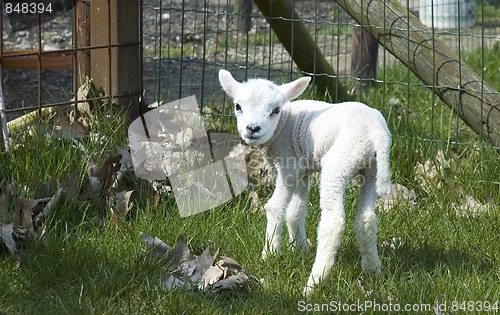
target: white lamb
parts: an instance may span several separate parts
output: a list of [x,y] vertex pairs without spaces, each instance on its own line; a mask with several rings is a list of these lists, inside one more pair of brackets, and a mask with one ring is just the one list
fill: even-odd
[[276,168],[276,189],[265,207],[267,219],[266,242],[263,252],[263,258],[279,250],[284,219],[287,224],[291,246],[304,250],[308,249],[305,227],[305,222],[312,171],[320,171],[320,199],[321,217],[318,229],[316,258],[303,293],[308,294],[325,278],[329,278],[335,258],[340,246],[345,224],[344,194],[349,181],[359,174],[365,180],[360,189],[358,210],[354,226],[361,256],[362,268],[369,273],[380,273],[381,264],[377,251],[377,220],[374,207],[377,197],[389,194],[391,188],[389,156],[392,139],[385,120],[379,111],[357,102],[334,104],[312,100],[290,101],[298,97],[306,88],[311,78],[305,77],[279,86],[270,81],[262,79],[252,79],[243,83],[237,82],[227,70],[219,70],[219,80],[226,93],[233,99],[239,134],[248,145],[258,145],[263,147]]

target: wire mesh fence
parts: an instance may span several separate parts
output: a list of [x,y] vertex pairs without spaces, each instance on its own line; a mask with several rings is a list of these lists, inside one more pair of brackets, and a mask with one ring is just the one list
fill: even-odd
[[[144,0],[139,2],[142,60],[141,88],[144,92],[144,103],[173,100],[194,94],[202,105],[224,106],[224,96],[218,82],[217,71],[221,68],[230,69],[238,80],[259,76],[283,82],[304,74],[337,78],[349,97],[363,99],[363,94],[350,95],[360,78],[353,72],[352,57],[359,47],[353,45],[353,30],[362,23],[364,28],[381,28],[377,24],[356,22],[339,2],[316,0],[290,1],[294,11],[291,18],[278,15],[265,16],[255,3],[266,1],[180,0]],[[2,34],[2,66],[4,94],[8,120],[32,109],[71,102],[79,86],[77,78],[83,70],[77,56],[99,49],[110,50],[120,44],[106,43],[99,45],[95,42],[83,43],[75,31],[83,26],[81,19],[71,8],[78,2],[93,3],[85,1],[61,1],[61,13],[55,18],[45,19],[41,14],[30,27],[21,27],[5,13],[7,0],[3,2]],[[480,65],[477,74],[494,88],[493,94],[498,94],[500,84],[495,65],[490,66],[488,54],[499,43],[500,32],[499,7],[496,1],[408,0],[401,3],[407,10],[400,20],[409,20],[415,14],[426,27],[405,31],[441,41],[463,62],[473,61]],[[405,123],[412,124],[412,95],[422,90],[429,104],[429,113],[450,111],[435,105],[439,98],[431,92],[437,82],[425,83],[420,80],[384,47],[384,39],[378,38],[382,45],[376,47],[378,57],[370,59],[371,66],[377,65],[377,73],[367,81],[376,85],[375,93],[382,93],[380,101],[393,111],[403,110],[407,115]],[[310,70],[299,69],[295,52],[299,49],[319,51],[332,69],[331,73],[323,73],[317,68]],[[291,47],[286,47],[270,25],[274,21],[290,21]],[[443,115],[429,115],[430,131],[423,136],[430,139],[442,137],[439,133],[439,126],[446,123]],[[310,48],[303,38],[294,38],[295,23],[303,24],[315,44]],[[386,94],[389,89],[405,95],[402,105],[393,94]],[[454,121],[457,138],[459,129],[465,126],[456,116]],[[26,56],[32,57],[33,65],[30,70],[26,70]],[[280,1],[269,1],[269,7],[280,8]],[[319,63],[314,54],[310,54],[314,67]],[[50,66],[50,57],[58,57],[55,65]],[[130,65],[117,64],[116,68],[127,69]],[[118,93],[110,86],[106,86],[109,93]],[[111,7],[113,1],[100,1]],[[389,30],[396,26],[383,24]],[[345,100],[335,95],[334,101]],[[382,20],[391,12],[383,13]],[[103,31],[94,29],[94,35]],[[438,53],[431,58],[439,58]]]
[[[249,3],[250,9],[240,9],[242,1],[190,1],[144,0],[144,53],[145,75],[146,101],[151,102],[158,99],[171,100],[190,95],[198,95],[202,104],[220,104],[223,96],[217,78],[218,69],[225,67],[233,71],[238,80],[258,76],[283,81],[299,76],[301,72],[292,53],[287,50],[276,35],[269,21],[287,19],[279,16],[264,16],[254,3]],[[489,51],[498,43],[500,34],[499,21],[497,16],[498,6],[493,2],[459,1],[448,0],[420,1],[402,1],[403,6],[408,8],[407,15],[401,16],[401,20],[410,19],[410,15],[416,15],[423,24],[422,29],[407,29],[408,33],[422,34],[445,44],[451,52],[457,55],[460,62],[466,62],[472,56],[478,56],[482,65],[478,75],[482,77],[486,71],[490,73],[498,70],[486,68],[485,51]],[[293,19],[304,24],[317,46],[304,48],[321,52],[337,76],[349,91],[360,79],[352,72],[353,40],[353,28],[359,24],[336,2],[312,0],[308,1],[291,1],[295,10]],[[390,89],[404,90],[408,101],[416,90],[426,89],[431,112],[444,111],[435,105],[438,97],[432,94],[433,84],[411,79],[414,74],[402,67],[400,61],[382,45],[378,45],[378,58],[371,60],[377,64],[378,74],[369,80]],[[294,38],[291,46],[304,46],[303,40]],[[408,114],[412,112],[411,103],[400,104]],[[435,126],[425,137],[438,137]],[[387,95],[385,102],[397,102],[394,97]],[[443,123],[429,118],[429,122],[432,126]],[[492,84],[498,93],[498,75]],[[399,68],[397,76],[388,69]],[[279,6],[278,1],[270,1],[270,5]],[[457,120],[455,130],[463,128]],[[314,75],[322,75],[317,70]]]

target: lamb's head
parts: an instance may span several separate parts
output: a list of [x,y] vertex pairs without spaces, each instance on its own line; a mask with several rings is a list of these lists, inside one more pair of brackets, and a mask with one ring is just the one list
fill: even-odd
[[271,139],[275,131],[281,116],[281,109],[284,104],[300,95],[306,88],[310,80],[310,77],[303,77],[292,82],[281,85],[277,85],[270,81],[263,79],[252,79],[246,82],[241,83],[235,80],[229,72],[223,69],[219,71],[219,80],[223,89],[234,100],[234,108],[237,119],[237,125],[240,136],[248,145],[259,145],[264,144]]

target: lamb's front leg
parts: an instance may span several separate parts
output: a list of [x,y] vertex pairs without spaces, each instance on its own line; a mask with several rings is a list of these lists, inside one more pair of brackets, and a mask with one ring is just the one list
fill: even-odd
[[293,189],[292,191],[293,186],[289,184],[290,177],[287,173],[277,169],[276,183],[276,187],[271,198],[269,200],[264,207],[267,219],[266,236],[266,242],[262,254],[263,259],[270,254],[278,253],[281,241],[281,237],[283,228],[283,223],[286,209],[292,197]]
[[310,189],[311,179],[311,175],[304,175],[298,180],[291,200],[286,211],[286,219],[289,235],[290,247],[297,248],[303,251],[307,251],[309,247],[307,240],[305,228],[305,221],[307,212],[308,198]]

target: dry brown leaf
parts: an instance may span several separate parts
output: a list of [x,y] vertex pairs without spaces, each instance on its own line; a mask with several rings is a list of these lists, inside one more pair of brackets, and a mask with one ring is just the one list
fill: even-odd
[[56,130],[63,138],[70,139],[79,139],[84,137],[87,133],[87,128],[77,120],[72,121],[62,112],[58,112],[52,119],[52,121]]
[[167,254],[168,275],[164,278],[163,283],[165,290],[171,290],[179,287],[183,287],[187,289],[198,289],[215,293],[233,290],[247,289],[258,283],[257,279],[253,276],[235,260],[229,257],[223,257],[215,263],[215,259],[218,255],[218,250],[215,255],[211,255],[208,247],[200,256],[193,257],[190,253],[185,240],[181,237],[173,250],[158,238],[154,238],[141,232],[142,241],[148,246],[149,252],[158,258],[162,258]]
[[227,267],[223,267],[218,264],[215,265],[208,268],[201,278],[199,286],[199,289],[203,290],[207,290],[210,286],[214,285],[218,280],[224,279],[224,276],[227,272]]
[[92,114],[93,102],[92,100],[96,98],[104,95],[104,91],[100,88],[98,89],[94,84],[92,78],[85,77],[85,80],[82,84],[78,89],[76,95],[78,101],[79,101],[76,109],[82,114],[86,114],[90,116]]
[[113,177],[119,168],[119,163],[122,158],[120,154],[114,156],[110,156],[104,161],[102,166],[97,166],[94,162],[89,162],[87,169],[88,181],[85,182],[80,191],[81,193],[90,194],[95,194],[99,193],[103,190],[107,191],[111,187],[113,183]]
[[430,192],[436,189],[441,189],[443,186],[445,180],[447,180],[446,175],[446,170],[452,168],[454,164],[454,161],[446,158],[444,152],[440,149],[433,160],[427,160],[422,163],[417,163],[415,169],[415,176],[417,180],[425,191]]
[[188,261],[193,259],[193,258],[190,253],[189,249],[186,242],[183,237],[180,237],[177,243],[175,248],[171,251],[169,253],[167,257],[167,261],[170,267],[176,269],[183,262]]
[[485,204],[481,203],[472,196],[470,194],[466,194],[464,202],[458,203],[453,203],[452,206],[455,211],[456,215],[461,217],[468,216],[476,217],[489,212],[493,210],[494,207],[489,202]]
[[415,207],[416,195],[415,191],[411,190],[406,187],[402,185],[394,182],[391,186],[391,193],[383,199],[379,199],[378,203],[379,203],[381,210],[387,213],[396,205],[404,205],[408,206],[413,209]]
[[130,201],[131,196],[134,191],[135,190],[130,190],[126,191],[123,191],[116,193],[115,204],[115,206],[110,208],[111,212],[111,223],[116,224],[118,223],[118,219],[119,217],[124,218],[126,218],[129,214],[131,207],[132,209],[133,204],[134,203]]
[[116,194],[116,208],[120,210],[119,211],[125,215],[128,215],[134,203],[130,201],[131,196],[134,191],[135,190],[129,190],[127,191],[123,191]]
[[12,217],[12,212],[11,207],[14,202],[16,193],[16,183],[8,183],[5,179],[0,182],[0,223],[12,223],[13,218]]
[[22,227],[12,224],[4,224],[0,223],[0,243],[3,243],[11,253],[17,255],[18,251],[22,247],[26,240],[28,235],[28,231],[26,228]]
[[112,186],[113,189],[117,189],[121,186],[124,186],[126,183],[126,179],[135,179],[137,178],[134,172],[134,168],[132,158],[128,150],[119,146],[117,149],[119,153],[122,157],[120,161],[120,166]]
[[213,293],[218,293],[226,291],[245,290],[258,283],[258,280],[253,276],[236,261],[232,258],[223,256],[215,265],[219,267],[223,272],[223,276],[219,279],[211,283],[211,289]]
[[201,255],[195,258],[197,263],[196,272],[196,273],[192,275],[191,280],[195,283],[199,284],[202,282],[202,278],[207,271],[211,268],[215,260],[215,257],[219,256],[218,255],[218,251],[212,256],[208,247],[207,247]]
[[227,291],[247,290],[253,285],[257,284],[257,280],[252,276],[251,278],[246,272],[240,271],[235,274],[228,277],[220,280],[214,283],[212,287],[212,293],[219,293]]
[[35,216],[42,212],[46,204],[49,202],[50,198],[41,199],[35,200],[31,199],[27,199],[24,197],[19,197],[16,201],[16,212],[20,213],[21,219],[20,225],[27,229],[31,232],[34,232],[33,219]]
[[158,258],[163,258],[173,249],[165,243],[160,239],[156,237],[149,236],[149,235],[141,232],[140,235],[143,243],[147,245],[148,249],[148,254],[152,254]]

